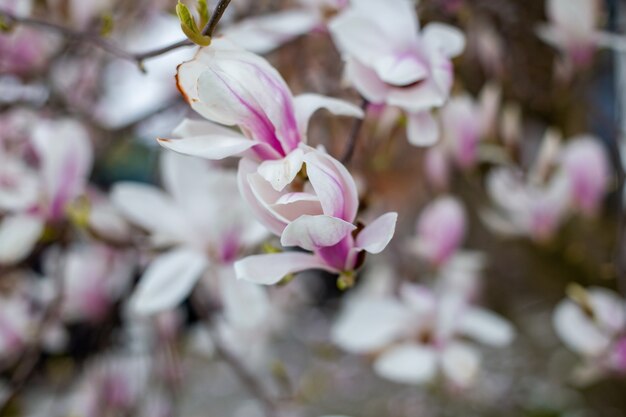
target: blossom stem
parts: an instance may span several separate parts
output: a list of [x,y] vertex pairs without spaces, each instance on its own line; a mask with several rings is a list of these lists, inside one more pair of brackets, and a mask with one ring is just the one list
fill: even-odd
[[[345,164],[349,162],[352,158],[357,144],[360,131],[364,122],[365,116],[362,118],[355,119],[349,136],[347,145],[340,159],[341,162]],[[367,99],[363,98],[362,100],[361,107],[365,112],[369,103]]]

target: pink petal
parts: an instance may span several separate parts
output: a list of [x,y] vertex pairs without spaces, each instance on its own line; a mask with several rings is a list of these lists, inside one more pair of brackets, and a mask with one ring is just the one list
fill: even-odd
[[281,244],[284,246],[297,246],[307,250],[313,251],[319,248],[332,246],[338,243],[347,235],[357,228],[356,226],[343,220],[325,215],[314,216],[304,215],[287,225],[281,236]]

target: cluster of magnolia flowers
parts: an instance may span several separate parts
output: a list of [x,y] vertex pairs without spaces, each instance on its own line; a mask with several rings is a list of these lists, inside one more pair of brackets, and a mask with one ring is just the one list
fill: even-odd
[[[10,289],[0,294],[0,371],[10,370],[32,346],[54,355],[70,345],[70,326],[104,323],[118,307],[122,313],[121,348],[90,362],[62,405],[50,399],[54,412],[94,417],[101,403],[121,415],[174,416],[169,393],[184,372],[177,343],[183,336],[197,354],[214,355],[226,346],[245,364],[261,374],[272,337],[286,327],[290,310],[307,299],[299,280],[290,282],[295,273],[318,269],[336,277],[339,288],[350,289],[329,337],[342,350],[368,358],[376,375],[405,385],[444,382],[455,389],[468,387],[479,378],[482,345],[503,349],[514,342],[516,328],[508,320],[482,306],[481,277],[488,254],[462,249],[469,222],[464,204],[449,192],[453,174],[484,168],[487,203],[480,208],[480,219],[493,233],[547,244],[573,216],[595,217],[611,185],[611,166],[601,140],[586,134],[564,140],[550,128],[531,157],[521,154],[522,131],[519,108],[503,101],[498,85],[488,83],[476,99],[468,93],[453,93],[454,60],[465,48],[465,35],[455,27],[435,22],[420,27],[414,3],[407,0],[358,0],[307,0],[298,8],[233,24],[176,69],[176,85],[187,103],[202,118],[184,119],[167,138],[159,138],[161,187],[135,182],[115,182],[108,193],[89,183],[94,164],[93,133],[80,122],[17,108],[2,114],[0,140],[0,273]],[[409,143],[424,148],[424,175],[436,196],[421,212],[411,239],[400,242],[400,254],[425,267],[423,277],[404,276],[393,266],[368,259],[386,250],[395,234],[399,214],[367,212],[361,206],[362,190],[346,165],[322,147],[308,144],[309,120],[321,108],[339,117],[377,119],[380,129],[403,122]],[[564,344],[583,359],[575,376],[584,382],[611,373],[626,374],[626,304],[620,296],[606,289],[573,286],[554,312],[554,328]],[[278,70],[260,55],[308,32],[328,32],[343,59],[345,78],[364,100],[365,106],[313,93],[294,95]],[[568,64],[586,65],[596,47],[616,47],[618,40],[595,29],[596,12],[591,1],[548,1],[550,24],[538,30],[540,36],[563,51]],[[19,29],[0,40],[0,51],[12,52],[0,64],[14,74],[33,67],[55,40],[45,43],[28,29]],[[196,323],[185,335],[186,302],[211,312],[210,328]],[[71,2],[75,26],[87,25],[78,2]],[[221,160],[239,160],[236,169]],[[365,265],[368,269],[361,279],[357,275]]]

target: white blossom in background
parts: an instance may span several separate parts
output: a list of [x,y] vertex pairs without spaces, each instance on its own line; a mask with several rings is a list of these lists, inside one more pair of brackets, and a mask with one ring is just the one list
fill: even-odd
[[487,310],[472,305],[456,294],[438,293],[419,285],[404,283],[400,288],[400,296],[366,296],[349,299],[332,330],[331,339],[342,349],[355,354],[374,354],[373,370],[380,376],[398,383],[421,384],[432,382],[441,374],[450,385],[462,388],[469,386],[474,382],[480,370],[481,354],[476,342],[486,345],[501,348],[510,344],[514,336],[514,330],[506,320]]
[[0,158],[5,154],[14,160],[14,164],[3,164],[0,168],[0,210],[6,213],[0,224],[0,264],[9,264],[18,262],[28,256],[39,238],[46,224],[62,222],[66,218],[68,206],[79,196],[84,193],[88,176],[91,171],[93,152],[88,132],[82,125],[71,119],[48,120],[40,119],[31,128],[27,142],[18,153],[10,153],[6,150],[0,150]]
[[414,3],[408,0],[388,0],[383,8],[379,2],[370,0],[354,0],[349,7],[340,13],[329,25],[332,36],[346,63],[346,76],[363,97],[373,103],[383,103],[401,108],[407,115],[407,133],[410,143],[419,146],[430,146],[440,138],[438,123],[432,114],[432,110],[443,106],[448,99],[453,81],[453,70],[451,59],[460,54],[464,49],[465,39],[461,31],[445,24],[431,23],[420,30]]
[[[161,159],[161,176],[165,191],[153,186],[127,182],[117,183],[112,191],[111,197],[113,202],[129,221],[150,233],[150,242],[154,249],[166,249],[154,258],[144,273],[132,301],[137,312],[144,314],[150,314],[176,307],[181,302],[189,295],[197,282],[208,271],[219,272],[221,266],[230,266],[245,249],[260,242],[266,232],[250,215],[248,210],[237,192],[236,177],[234,172],[210,166],[206,161],[187,157],[170,152],[164,152]],[[211,280],[219,287],[218,282],[235,285],[227,278],[216,277]],[[243,296],[246,289],[253,292],[262,291],[251,284],[240,287]]]
[[626,338],[623,333],[626,322],[626,303],[622,297],[610,290],[598,287],[591,287],[587,289],[577,286],[571,286],[569,292],[571,297],[561,301],[554,310],[553,317],[554,329],[566,347],[580,356],[583,362],[574,372],[573,376],[578,383],[587,384],[610,372],[626,373]]

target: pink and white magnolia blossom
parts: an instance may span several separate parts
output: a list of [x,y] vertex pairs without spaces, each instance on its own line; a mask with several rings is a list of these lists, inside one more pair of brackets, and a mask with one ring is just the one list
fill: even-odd
[[581,135],[570,139],[562,152],[561,159],[561,168],[568,180],[570,191],[571,206],[590,217],[596,213],[608,189],[610,176],[610,166],[607,152],[597,138],[585,135]]
[[444,265],[457,251],[463,242],[466,233],[467,223],[465,211],[461,202],[456,198],[449,196],[442,196],[429,203],[423,210],[417,222],[417,235],[411,242],[411,246],[416,250],[417,254],[433,266],[438,267]]
[[286,275],[308,269],[322,269],[330,272],[350,274],[361,265],[365,252],[376,254],[384,250],[394,234],[397,214],[392,212],[384,214],[360,230],[355,224],[359,203],[356,185],[353,178],[343,165],[322,150],[304,149],[300,148],[279,164],[290,164],[293,159],[298,159],[293,164],[299,166],[303,164],[306,172],[306,180],[292,182],[285,187],[265,175],[264,165],[275,162],[269,160],[261,164],[244,158],[239,165],[239,187],[244,198],[248,202],[256,216],[270,231],[281,238],[281,244],[286,247],[294,246],[314,253],[289,252],[251,256],[235,263],[237,277],[263,284],[276,284]]
[[[61,316],[64,321],[69,322],[89,321],[97,322],[106,317],[115,302],[119,300],[129,289],[133,275],[133,271],[136,266],[131,253],[116,250],[101,244],[75,244],[67,252],[60,254],[63,259],[59,262],[62,266],[61,271],[55,271],[55,265],[47,265],[46,272],[52,278],[56,273],[63,282],[63,292],[61,308]],[[60,256],[56,248],[51,248],[55,256]]]
[[[150,314],[174,308],[190,294],[195,285],[212,264],[217,271],[219,267],[232,265],[244,248],[257,243],[266,235],[265,230],[253,219],[238,193],[236,176],[234,172],[212,167],[204,160],[187,157],[170,152],[164,152],[161,161],[161,174],[165,192],[153,186],[127,182],[117,183],[112,191],[111,198],[114,203],[130,222],[150,232],[150,242],[154,247],[167,249],[153,260],[144,273],[131,301],[134,308],[139,314]],[[246,291],[258,292],[262,290],[250,284],[242,285],[240,290],[242,294]]]
[[568,212],[569,186],[566,178],[562,175],[554,175],[546,184],[536,183],[525,178],[521,171],[510,168],[496,168],[489,172],[487,179],[487,191],[495,206],[493,210],[483,211],[482,217],[487,226],[497,233],[507,236],[526,236],[538,241],[549,240],[559,228]]
[[68,205],[84,192],[92,164],[92,146],[87,132],[81,124],[69,119],[54,120],[39,120],[29,133],[28,142],[21,153],[13,153],[6,150],[0,150],[0,160],[6,157],[8,162],[0,166],[0,212],[6,213],[0,224],[0,264],[18,262],[28,255],[39,238],[46,223],[56,223],[65,220]]
[[430,110],[441,107],[447,100],[453,83],[453,71],[451,59],[462,52],[465,42],[464,35],[458,30],[445,24],[430,23],[420,31],[414,3],[408,0],[388,0],[383,8],[376,0],[353,0],[350,6],[339,14],[329,25],[331,33],[346,62],[346,76],[363,97],[373,103],[383,103],[400,108],[405,111],[408,119],[407,133],[410,143],[419,146],[433,145],[439,139],[439,128]]
[[543,40],[564,52],[575,65],[582,66],[588,65],[601,39],[601,33],[596,29],[599,15],[599,2],[595,0],[547,0],[546,5],[546,13],[550,21],[549,25],[540,26],[538,33]]
[[443,375],[448,382],[457,387],[466,387],[474,381],[480,368],[481,355],[478,349],[468,339],[494,347],[503,347],[508,345],[514,337],[514,330],[506,320],[489,311],[469,304],[456,294],[436,293],[423,286],[412,284],[402,284],[399,298],[392,295],[380,296],[367,296],[349,299],[333,328],[331,336],[334,343],[350,353],[376,355],[373,365],[374,371],[382,377],[399,383],[420,384],[431,382],[439,375]]
[[571,298],[564,299],[557,306],[553,314],[553,324],[557,334],[566,347],[582,357],[583,363],[574,376],[581,384],[610,372],[626,373],[626,336],[624,332],[626,324],[626,301],[616,293],[607,289],[596,287],[585,289],[578,287],[572,287]]
[[[281,160],[297,150],[306,143],[308,122],[315,111],[324,107],[333,113],[362,118],[363,113],[360,108],[344,101],[314,94],[304,94],[294,98],[285,82],[277,71],[262,57],[246,51],[224,39],[215,39],[210,46],[200,49],[193,60],[181,64],[178,69],[177,82],[180,91],[193,109],[208,120],[204,121],[184,120],[174,133],[182,139],[158,139],[162,146],[180,153],[216,160],[238,155],[262,161],[272,161]],[[280,177],[285,185],[292,180],[300,169],[295,156],[289,163],[266,164],[265,169],[269,175]],[[242,134],[221,125],[240,127]]]

